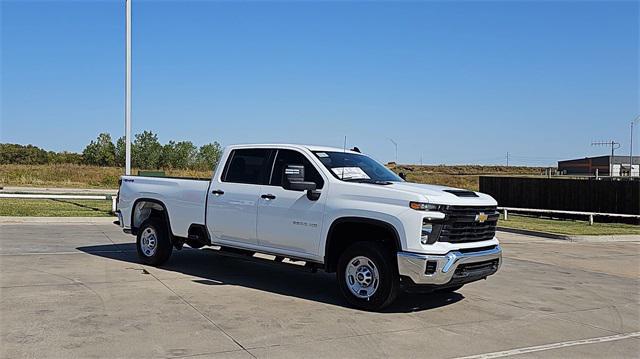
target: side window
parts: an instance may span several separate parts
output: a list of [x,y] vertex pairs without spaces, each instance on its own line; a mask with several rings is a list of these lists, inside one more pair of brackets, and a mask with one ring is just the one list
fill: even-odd
[[270,184],[276,186],[281,186],[283,181],[284,171],[287,165],[303,165],[305,168],[305,181],[313,182],[316,183],[317,188],[320,189],[324,186],[324,180],[313,165],[311,163],[304,155],[296,151],[290,150],[278,150],[272,172]]
[[239,149],[234,151],[230,154],[230,158],[222,178],[222,182],[227,182],[251,184],[259,184],[264,183],[265,175],[266,171],[265,166],[271,150],[263,149]]

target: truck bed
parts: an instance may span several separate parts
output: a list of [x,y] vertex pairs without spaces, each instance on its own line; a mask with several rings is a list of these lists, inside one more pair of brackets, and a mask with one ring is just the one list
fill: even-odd
[[131,213],[134,208],[135,202],[142,199],[159,201],[164,204],[171,220],[171,228],[174,235],[182,237],[187,236],[189,226],[193,223],[205,224],[205,205],[210,180],[163,177],[123,176],[119,196],[119,206],[122,210],[123,223],[126,228],[131,228]]

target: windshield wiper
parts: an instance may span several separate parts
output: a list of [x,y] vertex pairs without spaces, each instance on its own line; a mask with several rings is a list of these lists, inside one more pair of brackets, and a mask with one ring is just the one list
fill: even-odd
[[388,181],[379,180],[365,179],[352,178],[348,179],[344,179],[344,181],[351,182],[364,183],[382,185],[388,185],[392,184],[392,183]]

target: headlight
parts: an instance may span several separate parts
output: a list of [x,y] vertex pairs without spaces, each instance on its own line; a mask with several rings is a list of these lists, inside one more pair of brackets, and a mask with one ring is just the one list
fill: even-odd
[[442,206],[441,205],[433,204],[422,202],[415,202],[411,201],[409,207],[415,210],[430,211],[434,211],[441,210]]

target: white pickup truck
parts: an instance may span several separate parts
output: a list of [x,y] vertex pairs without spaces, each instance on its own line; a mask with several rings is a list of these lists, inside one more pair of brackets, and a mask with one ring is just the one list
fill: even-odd
[[423,291],[454,291],[468,283],[486,278],[500,269],[502,252],[495,234],[498,217],[496,200],[486,194],[440,186],[409,183],[379,163],[358,151],[324,147],[286,144],[229,145],[225,150],[211,180],[130,176],[122,176],[117,205],[118,220],[125,232],[137,235],[137,248],[140,259],[145,264],[160,265],[167,261],[174,249],[181,249],[185,243],[191,247],[218,246],[221,254],[253,256],[264,258],[275,256],[274,262],[304,261],[306,267],[337,273],[337,280],[340,291],[351,305],[366,310],[378,310],[392,303],[400,289],[417,289]]

